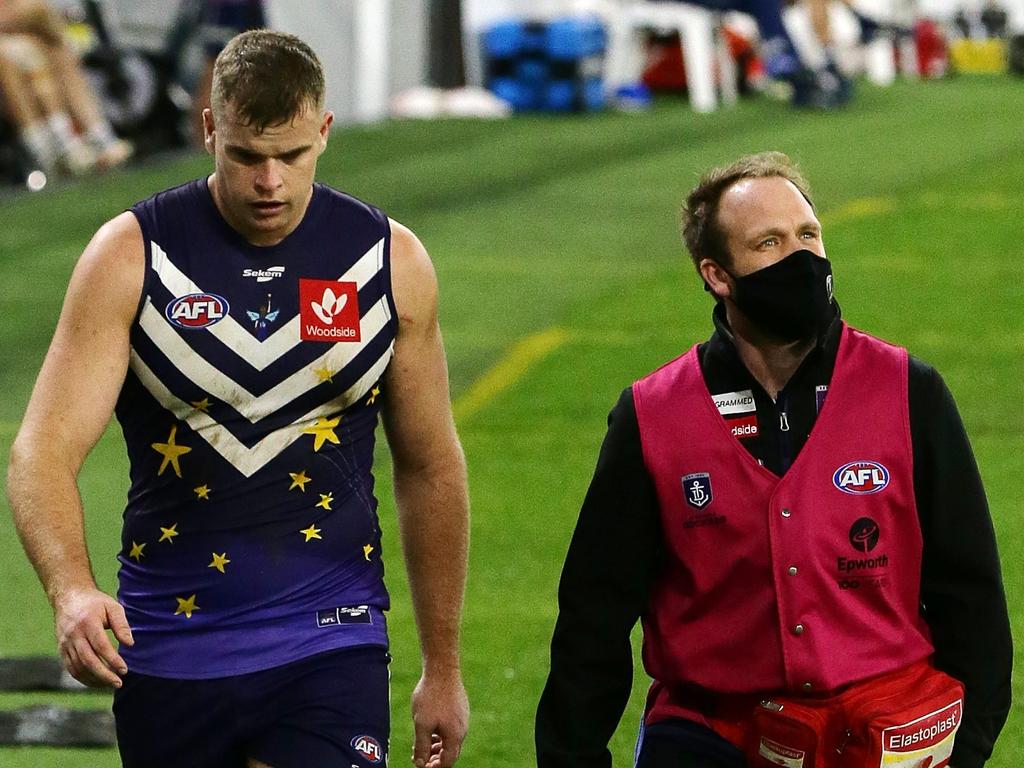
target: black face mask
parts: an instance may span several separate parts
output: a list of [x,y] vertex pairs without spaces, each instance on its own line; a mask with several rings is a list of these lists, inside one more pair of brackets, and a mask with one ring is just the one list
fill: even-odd
[[758,329],[782,341],[792,341],[816,337],[826,329],[834,317],[832,268],[829,261],[808,250],[799,250],[776,263],[741,277],[734,276],[735,290],[732,298],[736,305]]

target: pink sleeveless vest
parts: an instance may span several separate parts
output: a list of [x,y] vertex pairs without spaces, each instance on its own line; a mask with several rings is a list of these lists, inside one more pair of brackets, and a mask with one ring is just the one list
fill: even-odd
[[831,386],[813,431],[792,467],[780,478],[758,464],[728,429],[703,382],[696,347],[637,383],[633,389],[645,463],[656,485],[667,558],[643,620],[645,668],[656,682],[648,709],[666,698],[660,688],[695,685],[722,694],[764,691],[826,692],[907,665],[933,653],[929,632],[919,612],[922,537],[915,503],[907,389],[907,352],[844,325]]

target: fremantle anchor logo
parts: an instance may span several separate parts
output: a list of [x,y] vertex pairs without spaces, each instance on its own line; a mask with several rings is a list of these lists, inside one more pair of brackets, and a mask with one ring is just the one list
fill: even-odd
[[713,499],[712,487],[709,473],[693,473],[682,477],[681,481],[686,501],[691,506],[699,510],[705,508]]

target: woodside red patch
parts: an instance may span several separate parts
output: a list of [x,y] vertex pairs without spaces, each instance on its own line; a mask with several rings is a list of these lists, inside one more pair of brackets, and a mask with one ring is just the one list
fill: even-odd
[[357,286],[355,282],[347,282],[301,278],[299,282],[300,298],[300,338],[305,341],[338,342],[360,342],[360,317]]
[[759,433],[758,421],[756,413],[737,418],[728,419],[727,423],[733,435],[741,440],[756,437]]

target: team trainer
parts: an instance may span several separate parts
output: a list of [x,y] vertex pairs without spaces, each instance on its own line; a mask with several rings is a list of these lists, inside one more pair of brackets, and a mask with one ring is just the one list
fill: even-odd
[[716,301],[712,338],[627,388],[610,415],[608,433],[563,566],[549,677],[537,714],[536,741],[539,768],[598,768],[612,765],[607,745],[629,697],[632,675],[631,628],[642,618],[644,667],[652,678],[637,750],[637,768],[788,766],[792,768],[981,767],[990,755],[1010,705],[1011,638],[995,540],[979,473],[953,399],[938,373],[903,350],[846,325],[833,298],[832,271],[806,182],[784,154],[764,152],[707,173],[685,202],[683,236],[699,275]]
[[[293,36],[260,30],[234,37],[215,63],[212,108],[204,113],[206,147],[214,158],[214,174],[157,194],[101,227],[74,270],[61,317],[12,452],[8,487],[17,527],[54,610],[58,644],[70,674],[90,685],[111,685],[123,765],[149,768],[375,766],[387,761],[389,732],[387,608],[372,465],[378,413],[382,415],[392,456],[399,521],[423,655],[423,672],[412,698],[416,765],[451,766],[459,755],[469,710],[460,674],[459,630],[466,566],[468,508],[464,460],[452,419],[443,346],[437,319],[437,283],[429,257],[413,233],[364,202],[313,181],[318,158],[326,146],[333,115],[324,109],[324,74],[312,49]],[[97,589],[88,560],[76,475],[115,411],[131,462],[131,485],[124,517],[117,601]],[[116,651],[105,630],[121,643]]]

